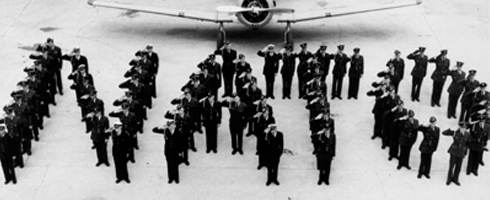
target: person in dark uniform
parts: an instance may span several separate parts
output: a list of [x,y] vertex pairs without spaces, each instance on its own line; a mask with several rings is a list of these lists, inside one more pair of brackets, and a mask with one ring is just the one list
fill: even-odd
[[400,53],[402,53],[398,50],[395,50],[394,55],[395,53],[395,57],[390,59],[387,63],[386,66],[389,67],[391,67],[390,66],[394,68],[394,71],[399,77],[398,81],[394,82],[392,82],[395,88],[395,93],[398,93],[398,90],[399,84],[403,78],[404,76],[404,72],[405,66],[403,58],[400,57]]
[[459,122],[459,129],[455,130],[448,129],[442,132],[442,135],[451,136],[453,137],[453,142],[450,147],[448,151],[450,155],[449,168],[446,185],[450,185],[451,181],[457,185],[460,186],[459,179],[459,175],[461,170],[462,162],[467,152],[468,148],[468,143],[470,138],[470,134],[467,130],[467,122]]
[[258,158],[258,165],[257,169],[259,170],[264,166],[266,166],[267,160],[265,145],[266,134],[264,132],[267,127],[271,124],[275,124],[276,122],[275,118],[274,118],[271,113],[272,109],[265,108],[260,112],[255,115],[254,118],[256,121],[255,131],[255,135],[257,139],[257,144],[256,146]]
[[240,97],[237,95],[233,95],[236,96],[232,99],[230,99],[226,102],[221,103],[222,106],[228,108],[230,113],[229,126],[231,137],[232,155],[239,153],[243,155],[242,145],[243,141],[243,131],[246,125],[246,109],[247,105],[240,101]]
[[469,120],[470,114],[469,112],[473,104],[473,99],[474,95],[473,91],[481,84],[475,79],[476,71],[477,70],[469,70],[469,74],[466,80],[465,80],[460,83],[463,87],[463,93],[460,100],[461,104],[461,111],[459,121],[463,121],[468,122]]
[[176,127],[175,121],[168,121],[164,127],[155,127],[153,130],[154,133],[163,134],[165,142],[164,150],[164,154],[166,158],[167,164],[168,183],[171,184],[174,180],[178,185],[179,181],[179,166],[180,162],[179,151],[179,138],[182,133]]
[[300,43],[301,51],[297,54],[298,60],[299,58],[299,63],[297,67],[297,72],[299,97],[297,98],[301,99],[306,93],[305,89],[305,85],[307,80],[304,77],[308,69],[309,65],[307,61],[314,56],[313,55],[310,51],[307,50],[307,43],[302,43],[301,45]]
[[405,121],[408,116],[408,110],[404,107],[404,103],[401,99],[395,102],[398,104],[388,112],[386,114],[384,123],[391,124],[389,130],[388,136],[389,146],[389,156],[388,160],[390,161],[394,158],[400,159],[399,153],[400,141],[400,136],[404,130],[405,126]]
[[107,117],[103,115],[102,109],[97,107],[92,110],[94,111],[89,114],[92,126],[91,134],[91,138],[93,142],[94,146],[96,150],[98,160],[96,164],[97,167],[101,165],[101,164],[105,164],[106,166],[110,166],[107,156],[107,140],[109,136],[106,132],[109,128],[109,121]]
[[283,133],[278,131],[275,124],[271,124],[265,131],[266,134],[265,139],[265,153],[267,160],[266,166],[268,171],[266,184],[268,187],[271,183],[275,183],[277,186],[281,184],[277,181],[279,161],[284,149],[283,144],[284,144],[283,137]]
[[395,118],[394,117],[393,112],[390,111],[395,108],[400,100],[400,97],[396,94],[392,88],[391,88],[387,90],[386,91],[386,95],[381,99],[382,103],[383,114],[382,127],[382,149],[385,149],[385,147],[390,146],[391,130],[392,125]]
[[11,135],[12,140],[11,145],[12,143],[12,153],[15,158],[14,162],[14,166],[18,166],[23,169],[24,165],[22,153],[22,144],[21,142],[23,138],[22,128],[20,118],[18,115],[17,117],[10,103],[9,105],[5,106],[4,109],[6,116],[2,119],[0,119],[0,123],[5,123],[6,129],[8,130],[10,137]]
[[201,102],[202,110],[201,115],[202,113],[202,121],[206,131],[206,154],[212,151],[217,154],[217,140],[218,128],[220,125],[222,116],[221,105],[216,99],[213,93],[209,93],[207,98]]
[[333,76],[332,89],[332,95],[331,99],[335,99],[336,97],[340,99],[342,99],[341,94],[342,89],[343,79],[347,71],[347,67],[346,66],[350,59],[344,52],[343,54],[344,46],[345,45],[338,45],[338,50],[336,54],[334,56],[335,64],[332,72]]
[[120,121],[116,121],[113,126],[107,132],[111,134],[113,145],[112,151],[114,159],[114,163],[116,171],[116,183],[119,183],[124,180],[128,183],[130,183],[127,166],[128,158],[128,151],[132,148],[131,145],[129,133],[125,130],[123,125]]
[[110,112],[108,115],[110,117],[115,117],[119,119],[122,124],[122,128],[127,135],[126,139],[128,143],[126,144],[130,146],[128,146],[127,151],[129,155],[128,159],[133,163],[135,163],[134,154],[134,148],[138,148],[137,133],[137,129],[136,131],[137,124],[136,117],[134,113],[130,111],[129,110],[129,104],[127,100],[124,100],[121,104],[121,108],[115,111]]
[[[245,84],[246,83],[242,80],[246,79],[247,74],[251,74],[249,75],[251,76],[252,69],[250,65],[245,59],[245,55],[243,54],[239,54],[238,59],[234,61],[235,63],[235,69],[236,73],[235,80],[236,93],[239,94],[240,94],[242,89]],[[233,93],[228,95],[226,96],[231,96]]]
[[320,65],[320,70],[324,72],[321,78],[321,81],[324,82],[326,81],[326,78],[329,72],[330,67],[330,63],[334,56],[326,52],[327,48],[328,47],[324,44],[322,44],[317,51],[316,54],[315,54]]
[[416,142],[417,138],[417,134],[419,125],[419,121],[413,117],[415,114],[413,110],[409,110],[408,113],[408,119],[404,120],[403,127],[399,138],[400,150],[399,162],[397,168],[397,169],[401,169],[401,167],[405,167],[410,170],[411,168],[409,164],[409,161],[411,149],[414,143]]
[[16,116],[19,116],[20,120],[19,124],[20,124],[22,147],[22,152],[27,154],[30,155],[32,154],[31,147],[31,142],[33,138],[32,126],[31,109],[23,99],[23,95],[21,90],[16,90],[18,91],[14,91],[11,95],[14,99],[15,103],[12,104],[12,108]]
[[148,70],[150,77],[150,82],[149,86],[150,94],[153,98],[156,98],[157,94],[156,93],[156,77],[158,73],[159,67],[159,57],[157,53],[153,51],[153,45],[149,44],[146,46],[147,56],[148,60],[150,60],[152,65],[149,66]]
[[431,58],[427,61],[430,63],[435,63],[436,67],[434,71],[431,76],[431,79],[433,79],[433,87],[431,101],[431,105],[432,107],[436,106],[441,107],[440,104],[440,100],[443,88],[446,80],[447,74],[448,70],[449,72],[450,60],[446,57],[448,51],[445,49],[440,51],[442,52],[436,57]]
[[265,76],[266,84],[266,96],[272,99],[276,98],[274,96],[274,87],[275,77],[277,74],[279,66],[280,55],[274,51],[274,45],[271,44],[259,51],[257,53],[258,56],[264,57],[265,63],[264,62],[263,75]]
[[4,184],[8,184],[11,180],[13,184],[17,183],[14,166],[13,157],[12,137],[8,134],[8,130],[6,128],[5,124],[0,124],[0,160],[2,167],[5,179],[5,180]]
[[364,61],[363,56],[359,54],[360,50],[359,48],[354,48],[354,54],[351,58],[351,67],[350,65],[348,76],[349,74],[349,84],[348,95],[348,99],[352,98],[357,99],[358,95],[360,78],[362,77],[364,70]]
[[462,93],[464,89],[462,85],[461,84],[465,79],[466,75],[464,71],[461,69],[464,63],[457,60],[456,65],[456,69],[453,69],[446,73],[452,77],[452,82],[448,88],[447,92],[449,92],[447,117],[450,119],[451,118],[457,118],[456,115],[456,109],[458,100]]
[[437,149],[439,141],[440,129],[436,125],[436,117],[430,117],[429,121],[431,125],[425,126],[427,125],[422,125],[418,127],[418,130],[423,132],[424,137],[419,147],[421,154],[421,159],[417,177],[420,179],[423,174],[426,178],[430,179],[430,175],[432,159],[433,154]]
[[471,126],[470,132],[469,143],[469,154],[467,167],[466,172],[468,176],[471,172],[476,176],[478,176],[478,172],[479,164],[482,158],[481,157],[490,135],[490,126],[485,124],[486,116],[482,115],[478,117],[479,121]]
[[332,161],[335,156],[336,146],[336,138],[335,134],[330,131],[330,127],[327,127],[316,133],[320,136],[318,136],[316,141],[318,149],[316,154],[317,162],[317,169],[320,171],[319,176],[318,185],[324,184],[329,185],[329,181],[331,166]]
[[290,45],[286,45],[284,49],[279,52],[282,56],[282,66],[280,72],[282,76],[283,89],[282,92],[283,94],[282,99],[286,98],[291,99],[291,91],[292,81],[294,74],[297,54],[293,53],[292,52],[292,46]]
[[62,96],[63,94],[63,89],[61,77],[62,61],[62,53],[60,47],[59,47],[54,44],[54,40],[51,38],[47,38],[46,43],[42,45],[38,46],[38,47],[37,51],[41,51],[45,50],[52,59],[53,65],[54,67],[52,68],[53,70],[55,80],[58,91]]
[[424,54],[426,48],[424,47],[419,47],[419,49],[408,55],[407,58],[415,61],[415,65],[413,69],[412,70],[411,74],[413,78],[412,81],[412,86],[411,97],[412,101],[417,101],[419,102],[420,91],[422,86],[423,79],[426,75],[428,61],[428,57]]
[[80,48],[76,46],[70,54],[66,54],[61,57],[63,58],[61,59],[70,61],[70,62],[72,66],[72,73],[78,70],[78,69],[80,65],[84,65],[86,67],[86,71],[89,72],[88,62],[87,58],[80,53]]
[[222,47],[214,52],[214,54],[219,55],[221,55],[223,61],[222,64],[222,70],[224,86],[225,86],[224,91],[223,97],[232,95],[233,93],[233,77],[235,73],[235,64],[234,62],[237,58],[237,54],[236,50],[232,49],[231,46],[230,42],[227,41]]

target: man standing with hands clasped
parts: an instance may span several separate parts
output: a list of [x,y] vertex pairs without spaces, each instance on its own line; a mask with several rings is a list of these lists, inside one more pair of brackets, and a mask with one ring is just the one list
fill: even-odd
[[274,96],[274,87],[275,77],[277,74],[279,66],[279,59],[280,61],[281,57],[279,54],[274,51],[274,45],[270,44],[268,46],[257,52],[257,55],[263,57],[265,61],[263,71],[263,75],[265,76],[266,84],[266,96],[272,99],[276,98]]

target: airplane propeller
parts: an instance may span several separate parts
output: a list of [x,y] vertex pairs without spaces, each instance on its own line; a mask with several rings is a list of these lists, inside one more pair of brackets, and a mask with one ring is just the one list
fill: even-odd
[[219,12],[226,13],[232,13],[251,12],[264,12],[283,13],[290,13],[294,12],[294,9],[286,8],[266,8],[254,7],[246,8],[235,6],[220,6],[215,9]]

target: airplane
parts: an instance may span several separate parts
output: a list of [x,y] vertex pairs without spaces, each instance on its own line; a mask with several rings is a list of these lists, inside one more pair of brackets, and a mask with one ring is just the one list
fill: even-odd
[[[295,10],[291,8],[284,8],[276,7],[276,0],[238,0],[238,6],[218,6],[215,12],[205,12],[178,10],[152,6],[131,4],[93,0],[88,0],[88,4],[95,7],[102,7],[126,10],[133,12],[139,12],[163,15],[173,17],[177,17],[208,22],[218,23],[219,27],[217,37],[217,48],[222,47],[226,40],[226,34],[223,23],[232,23],[237,20],[244,25],[255,29],[267,25],[275,14],[279,14],[280,16],[276,23],[286,23],[286,28],[284,35],[284,40],[285,44],[293,44],[293,36],[291,30],[291,24],[301,22],[326,18],[386,10],[420,5],[423,0],[411,0],[395,1],[390,3],[346,8],[335,8],[327,10],[308,11],[300,13],[295,13]],[[235,14],[235,17],[230,16]]]

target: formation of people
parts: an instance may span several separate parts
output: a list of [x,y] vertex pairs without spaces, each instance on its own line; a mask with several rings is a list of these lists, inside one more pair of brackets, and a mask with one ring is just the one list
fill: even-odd
[[[433,80],[433,89],[431,99],[431,106],[441,107],[440,102],[443,87],[447,76],[452,76],[452,82],[448,89],[449,96],[448,119],[456,118],[455,113],[458,99],[461,95],[461,110],[458,128],[452,128],[442,131],[442,135],[453,136],[453,142],[448,151],[450,158],[449,170],[446,185],[453,183],[459,186],[459,175],[463,159],[469,150],[469,155],[466,173],[478,176],[478,167],[484,164],[482,159],[490,132],[489,120],[490,112],[490,95],[486,90],[486,83],[479,83],[475,78],[476,70],[470,70],[467,78],[462,68],[464,62],[457,61],[455,67],[450,68],[450,61],[447,57],[448,50],[442,50],[438,56],[429,59],[424,53],[426,48],[422,47],[409,54],[406,58],[414,60],[415,64],[411,72],[413,78],[412,85],[411,100],[419,102],[420,88],[426,74],[428,63],[433,63],[437,66],[431,76]],[[418,132],[423,132],[423,139],[419,147],[421,160],[417,177],[420,178],[424,176],[430,180],[431,160],[433,153],[437,150],[441,131],[436,125],[437,119],[431,116],[428,123],[422,124],[415,118],[415,111],[404,108],[404,102],[398,94],[398,87],[403,77],[405,65],[400,51],[396,50],[395,57],[389,60],[386,65],[388,69],[377,74],[383,79],[371,85],[375,88],[366,94],[376,98],[375,104],[372,110],[374,117],[374,129],[372,139],[380,137],[382,141],[382,149],[389,148],[388,160],[398,159],[397,169],[404,167],[410,170],[409,160],[411,149],[417,139]]]
[[[152,128],[153,133],[162,134],[165,142],[164,149],[168,170],[168,183],[179,183],[179,168],[181,164],[190,165],[189,150],[197,152],[194,133],[205,134],[205,153],[218,153],[218,128],[222,123],[222,109],[227,108],[230,114],[229,127],[232,155],[244,155],[243,144],[244,137],[256,136],[257,169],[267,168],[267,186],[273,183],[279,186],[278,175],[279,163],[284,150],[284,134],[278,130],[272,106],[266,100],[275,98],[274,88],[276,76],[280,71],[282,78],[282,99],[291,99],[292,84],[295,72],[298,80],[298,98],[306,100],[311,142],[319,173],[318,185],[330,183],[331,162],[335,156],[336,144],[335,122],[331,115],[326,80],[333,62],[332,74],[331,99],[342,99],[343,77],[349,75],[348,99],[358,99],[359,84],[364,72],[364,58],[360,53],[360,48],[354,48],[351,57],[344,53],[345,45],[337,45],[337,53],[327,53],[327,46],[322,44],[315,53],[308,51],[308,43],[300,44],[300,52],[293,52],[293,46],[287,45],[277,52],[274,45],[268,45],[256,53],[264,58],[263,72],[266,89],[264,93],[258,85],[258,79],[252,74],[253,68],[247,61],[245,55],[237,52],[228,41],[222,48],[218,49],[197,65],[199,71],[191,74],[188,81],[181,87],[182,95],[170,101],[176,108],[165,112],[165,125]],[[143,133],[144,122],[148,119],[147,110],[152,108],[153,99],[157,97],[156,82],[160,60],[150,44],[135,53],[135,58],[129,62],[130,69],[122,75],[129,80],[120,84],[119,88],[124,89],[124,95],[113,102],[119,109],[106,114],[103,100],[98,99],[93,77],[89,72],[88,60],[77,46],[70,54],[62,54],[60,48],[54,45],[53,39],[48,38],[46,44],[40,45],[37,53],[30,56],[34,60],[34,65],[23,69],[29,76],[18,83],[19,89],[12,92],[13,101],[3,108],[7,116],[0,120],[0,156],[6,181],[16,183],[14,166],[24,167],[22,153],[31,154],[31,140],[39,140],[39,129],[43,129],[43,117],[49,117],[49,104],[56,105],[55,94],[63,95],[61,72],[63,60],[71,61],[72,71],[68,77],[73,83],[69,88],[75,90],[77,104],[81,110],[81,120],[90,136],[97,156],[96,166],[104,165],[110,166],[107,151],[108,139],[112,138],[112,152],[116,174],[116,183],[123,181],[130,183],[127,162],[136,163],[134,151],[139,149],[137,133]],[[415,112],[404,107],[404,102],[398,94],[399,86],[404,77],[405,64],[400,51],[395,51],[395,56],[386,63],[387,69],[377,74],[383,80],[373,83],[374,89],[366,94],[377,98],[373,109],[374,119],[374,132],[372,138],[381,137],[383,149],[389,147],[388,160],[398,159],[398,169],[405,168],[410,169],[410,153],[420,131],[424,135],[420,146],[421,160],[417,177],[430,178],[431,159],[438,146],[440,134],[454,137],[454,141],[448,151],[451,156],[447,184],[453,183],[460,185],[458,178],[463,160],[469,148],[469,158],[466,172],[477,176],[479,166],[484,164],[482,159],[490,131],[490,95],[486,90],[486,84],[475,80],[476,70],[469,70],[468,78],[462,69],[463,63],[458,61],[452,69],[445,49],[437,57],[429,58],[424,54],[425,48],[421,47],[406,57],[416,62],[412,72],[412,85],[411,100],[419,102],[420,91],[427,72],[428,63],[435,63],[436,67],[432,75],[433,83],[431,106],[441,107],[440,101],[447,76],[452,76],[452,82],[448,89],[449,97],[447,118],[455,118],[457,102],[461,96],[461,109],[458,127],[442,131],[436,126],[437,120],[434,116],[424,125],[415,118]],[[222,56],[222,65],[216,61],[216,56]],[[220,100],[218,94],[221,87],[224,91]],[[115,118],[112,126],[108,117]]]
[[60,48],[54,44],[53,38],[48,38],[45,42],[38,46],[35,52],[28,57],[33,60],[33,64],[22,70],[28,75],[17,83],[17,88],[9,94],[12,98],[11,102],[3,107],[5,114],[0,120],[0,159],[5,179],[5,184],[11,183],[16,184],[17,180],[15,172],[15,167],[24,168],[25,164],[24,159],[24,154],[32,156],[32,140],[40,141],[40,130],[44,130],[44,117],[50,118],[50,104],[56,106],[56,94],[64,95],[60,73],[62,66],[62,54]]

